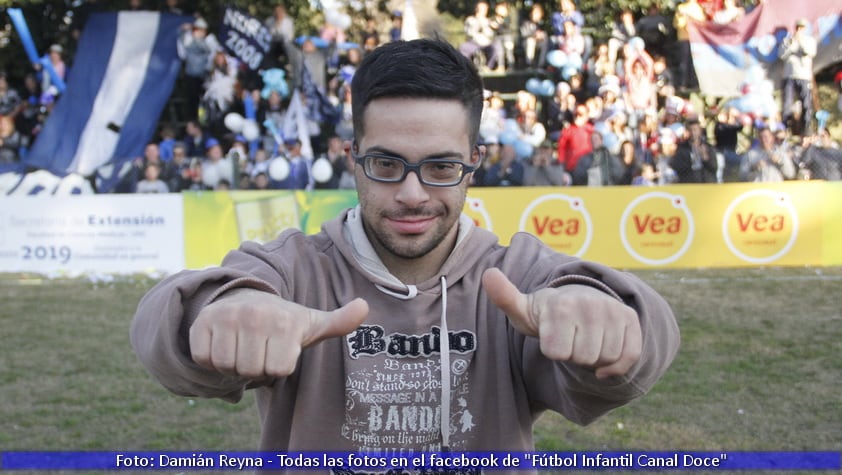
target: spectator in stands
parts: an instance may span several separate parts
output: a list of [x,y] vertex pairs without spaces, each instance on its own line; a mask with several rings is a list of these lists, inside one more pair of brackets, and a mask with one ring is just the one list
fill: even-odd
[[515,48],[516,26],[509,5],[506,0],[502,0],[497,2],[494,9],[494,15],[491,21],[491,25],[494,32],[494,44],[496,51],[495,55],[498,59],[497,70],[501,72],[515,69]]
[[774,133],[769,127],[762,127],[758,129],[758,144],[743,155],[740,167],[740,181],[747,182],[779,182],[794,179],[797,171],[791,153],[784,148],[777,145]]
[[659,132],[659,136],[653,159],[653,163],[655,174],[655,183],[658,185],[668,185],[676,182],[677,178],[675,172],[670,165],[677,151],[677,138],[674,132],[670,129],[663,129]]
[[22,108],[22,100],[18,91],[9,85],[7,75],[5,72],[0,72],[0,115],[14,118]]
[[580,158],[592,150],[591,135],[593,131],[593,126],[589,121],[587,108],[583,105],[577,106],[575,116],[573,122],[564,129],[561,134],[558,141],[558,160],[564,167],[567,172],[572,174]]
[[[548,136],[557,141],[561,131],[567,124],[572,123],[575,112],[575,97],[570,94],[570,85],[566,82],[559,82],[556,87],[552,100],[546,103],[546,127],[548,131]],[[572,103],[568,100],[572,97]]]
[[346,84],[339,87],[341,101],[339,104],[339,120],[334,129],[335,133],[343,140],[352,140],[354,136],[352,109],[351,92],[350,84]]
[[393,11],[391,18],[392,25],[389,31],[389,41],[397,41],[401,39],[402,35],[402,11]]
[[[811,131],[811,122],[814,109],[813,104],[813,59],[817,53],[817,44],[809,30],[809,22],[803,18],[796,21],[794,30],[783,41],[780,47],[779,56],[784,63],[783,80],[784,78],[782,117],[788,128],[797,135],[809,135]],[[801,119],[797,121],[794,116],[794,104],[797,99],[801,104]]]
[[[286,109],[281,94],[276,90],[271,90],[265,99],[262,96],[258,103],[257,120],[259,124],[264,124],[267,120],[271,123],[274,130],[281,131],[283,128]],[[263,135],[263,147],[267,150],[276,150],[282,145],[277,138],[270,134]]]
[[580,29],[572,19],[566,19],[563,24],[562,34],[556,37],[556,44],[557,48],[565,53],[573,61],[583,64],[585,60],[584,56],[586,51],[586,47],[585,38]]
[[270,66],[275,67],[281,66],[289,62],[290,49],[294,48],[295,32],[294,20],[290,17],[284,4],[279,4],[274,7],[272,15],[266,19],[265,24],[271,35],[270,49],[269,56],[271,59]]
[[207,139],[205,146],[206,148],[205,157],[202,163],[202,181],[209,189],[216,189],[221,180],[226,180],[229,184],[234,182],[235,174],[235,163],[228,157],[224,155],[222,146],[216,138],[211,137]]
[[598,95],[600,87],[603,83],[604,78],[614,76],[616,71],[616,63],[609,58],[609,49],[607,43],[600,43],[595,49],[593,54],[587,61],[586,69],[588,78],[587,82],[590,95]]
[[580,158],[572,174],[572,184],[578,186],[585,186],[596,187],[620,184],[625,170],[618,157],[610,152],[604,145],[601,132],[593,131],[591,135],[592,150]]
[[162,126],[160,134],[161,140],[158,144],[161,160],[165,162],[171,161],[173,157],[173,149],[176,143],[176,136],[175,131],[172,126],[168,125]]
[[360,43],[364,52],[366,53],[371,51],[381,44],[380,35],[377,26],[377,19],[371,16],[366,16],[366,25],[360,36]]
[[649,112],[657,110],[657,93],[655,84],[652,77],[647,71],[644,60],[637,59],[632,64],[631,75],[626,78],[626,89],[625,102],[629,111],[633,118],[633,124],[639,123],[645,115]]
[[[493,70],[497,68],[500,59],[497,55],[497,50],[495,47],[495,33],[488,15],[489,11],[489,4],[484,0],[479,0],[476,5],[474,14],[466,18],[464,24],[464,29],[466,36],[466,41],[460,45],[460,52],[466,57],[481,63],[480,66]],[[477,58],[478,53],[484,54],[484,62]]]
[[197,118],[200,100],[204,92],[204,87],[215,53],[221,49],[216,37],[208,31],[208,23],[202,18],[198,18],[191,24],[182,25],[182,33],[177,44],[179,57],[184,61],[184,80],[187,118],[192,120]]
[[220,50],[213,54],[212,66],[206,78],[204,85],[205,92],[202,99],[206,123],[212,134],[221,136],[227,132],[224,122],[224,117],[230,110],[235,100],[235,93],[237,82],[237,60]]
[[164,5],[161,11],[164,13],[168,13],[176,15],[189,15],[191,12],[182,5],[180,0],[165,0]]
[[8,164],[20,162],[22,152],[23,154],[28,146],[28,140],[25,135],[16,130],[15,123],[13,117],[9,115],[0,115],[0,164]]
[[[24,134],[31,143],[33,139],[39,132],[48,111],[47,107],[42,100],[40,85],[34,73],[28,73],[24,78],[24,86],[21,104],[20,111],[15,117],[17,130]],[[2,86],[3,79],[0,79],[0,89]]]
[[557,161],[553,159],[553,152],[554,146],[551,141],[545,140],[536,148],[530,160],[524,164],[524,171],[523,186],[566,186],[570,185],[571,181],[570,175],[566,173],[564,169]]
[[698,82],[692,60],[688,27],[691,22],[705,22],[707,18],[706,14],[697,0],[687,0],[683,3],[679,4],[676,10],[674,18],[674,25],[676,29],[677,41],[678,72],[677,83],[679,90],[684,90],[698,87]]
[[338,189],[345,190],[352,190],[356,189],[355,168],[355,162],[352,157],[347,154],[345,154],[343,161],[344,169],[342,170],[338,184]]
[[524,166],[521,162],[517,160],[517,154],[512,144],[502,144],[500,148],[500,159],[488,168],[485,175],[483,185],[488,186],[510,187],[511,186],[522,186],[524,182]]
[[528,15],[521,24],[520,29],[520,33],[525,66],[530,69],[543,69],[545,65],[546,55],[549,48],[549,39],[545,26],[545,12],[543,6],[539,3],[534,3],[531,7]]
[[190,159],[187,155],[185,143],[176,141],[172,148],[172,157],[170,161],[173,173],[167,183],[168,188],[172,192],[180,192],[190,187],[191,181]]
[[338,188],[339,183],[342,173],[346,168],[345,162],[346,154],[344,147],[343,139],[337,135],[331,135],[327,141],[327,151],[321,156],[331,164],[332,172],[331,178],[327,182],[321,183],[316,183],[315,188],[320,189],[334,189]]
[[744,126],[741,120],[741,114],[739,110],[734,107],[724,107],[717,115],[715,120],[713,134],[717,153],[722,154],[724,162],[724,168],[722,171],[723,181],[729,182],[738,181],[738,174],[741,158],[737,151],[739,134],[743,130]]
[[250,189],[257,190],[266,190],[270,189],[270,180],[267,172],[262,171],[257,173],[252,180],[252,183]]
[[162,180],[160,178],[160,165],[156,163],[148,163],[144,169],[144,178],[137,183],[136,193],[169,193],[168,185]]
[[718,24],[728,24],[742,19],[745,14],[745,10],[740,4],[739,0],[723,0],[722,7],[711,16],[712,21]]
[[626,140],[621,143],[620,150],[618,157],[620,162],[623,167],[623,175],[617,184],[622,185],[631,185],[635,173],[639,168],[642,163],[642,160],[638,158],[638,154],[633,142]]
[[670,165],[675,170],[678,183],[718,183],[719,166],[714,148],[708,143],[705,134],[705,130],[699,120],[695,118],[686,122],[690,138],[680,143]]
[[657,93],[657,107],[660,108],[664,107],[666,99],[676,94],[672,72],[669,68],[665,57],[661,55],[653,57],[653,66],[654,82]]
[[649,187],[658,185],[658,173],[655,169],[654,165],[650,163],[641,163],[636,166],[634,170],[634,175],[630,185],[637,186],[647,186]]
[[536,148],[544,142],[547,135],[545,127],[538,119],[538,112],[533,108],[524,111],[522,115],[522,120],[520,124],[521,132],[519,139],[529,144],[533,147]]
[[557,47],[559,37],[563,36],[565,31],[564,23],[567,21],[572,21],[575,26],[580,30],[585,24],[584,14],[577,10],[576,6],[573,0],[560,0],[560,11],[554,12],[551,18],[553,31],[554,40]]
[[295,138],[285,140],[286,152],[286,157],[290,164],[290,169],[288,177],[279,184],[278,188],[282,189],[299,190],[311,189],[313,187],[309,160],[301,154],[301,141]]
[[[63,58],[64,48],[58,44],[52,44],[49,49],[48,57],[47,59],[55,72],[57,77],[62,80],[66,80],[67,68]],[[58,96],[59,92],[53,85],[51,76],[45,71],[41,70],[41,66],[39,63],[35,68],[41,72],[41,87],[42,91],[48,92],[55,97]]]
[[205,152],[205,145],[208,138],[198,121],[194,120],[189,120],[185,126],[185,134],[184,141],[185,143],[187,156],[191,158],[200,158],[204,156]]
[[630,9],[626,8],[621,11],[617,20],[613,23],[611,36],[608,42],[608,56],[611,63],[617,63],[618,55],[621,52],[624,45],[628,43],[631,38],[637,36],[637,30],[635,25],[633,12]]
[[659,2],[651,2],[648,8],[646,15],[639,19],[635,24],[635,28],[638,37],[644,40],[646,49],[652,54],[659,55],[666,55],[672,51],[672,42],[673,30],[672,23],[660,10]]

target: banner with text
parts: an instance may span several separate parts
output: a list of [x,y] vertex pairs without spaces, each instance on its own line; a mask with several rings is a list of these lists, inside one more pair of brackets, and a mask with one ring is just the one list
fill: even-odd
[[71,274],[91,272],[120,273],[137,273],[153,271],[174,272],[185,267],[182,201],[180,194],[164,195],[83,195],[58,198],[46,196],[3,197],[0,202],[0,272],[66,273]]

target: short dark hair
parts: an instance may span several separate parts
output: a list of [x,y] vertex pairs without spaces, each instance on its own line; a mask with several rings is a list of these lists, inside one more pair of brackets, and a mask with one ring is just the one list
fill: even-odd
[[460,101],[468,113],[470,146],[475,145],[479,135],[479,127],[483,106],[483,83],[473,63],[446,41],[439,39],[418,39],[409,41],[396,41],[382,45],[366,55],[354,75],[351,86],[354,135],[358,142],[364,133],[363,117],[369,103],[375,99],[388,98],[451,99]]

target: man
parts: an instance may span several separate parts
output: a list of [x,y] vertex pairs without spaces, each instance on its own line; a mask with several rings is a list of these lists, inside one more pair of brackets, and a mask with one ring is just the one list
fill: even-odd
[[497,48],[495,46],[495,34],[491,24],[491,20],[488,15],[489,11],[489,2],[482,0],[476,3],[474,15],[467,17],[464,24],[466,40],[460,47],[461,53],[468,58],[473,59],[477,53],[482,52],[485,56],[483,65],[490,70],[496,69],[499,61]]
[[719,165],[715,150],[707,141],[703,127],[698,118],[693,117],[688,123],[689,138],[680,143],[670,164],[671,168],[675,171],[678,183],[718,183],[720,174]]
[[523,184],[526,186],[566,186],[571,184],[571,177],[566,173],[563,167],[553,160],[553,145],[551,141],[546,140],[535,150],[531,158],[530,162],[524,165],[524,177]]
[[594,131],[591,136],[592,151],[583,156],[578,162],[576,167],[572,175],[572,184],[578,186],[608,186],[620,184],[625,170],[618,156],[614,155],[605,147],[602,134],[600,132]]
[[591,135],[594,129],[589,119],[587,106],[582,105],[577,105],[573,122],[562,130],[557,146],[558,162],[564,166],[565,170],[569,173],[573,173],[580,158],[588,153],[592,151]]
[[758,130],[758,144],[743,155],[739,173],[740,181],[747,182],[779,182],[794,179],[797,173],[797,168],[793,160],[791,151],[784,145],[779,145],[776,141],[775,135],[770,127],[763,127]]
[[[785,38],[780,47],[780,57],[784,62],[784,79],[782,117],[790,129],[797,135],[810,135],[811,131],[810,126],[813,113],[813,59],[817,53],[817,43],[808,30],[809,22],[805,19],[799,19],[796,23],[794,32]],[[796,98],[801,104],[801,117],[798,124],[795,120],[793,108]]]
[[666,370],[678,349],[679,332],[668,304],[644,283],[626,273],[556,253],[529,234],[517,233],[507,248],[463,213],[470,173],[482,162],[483,148],[476,146],[482,109],[482,83],[472,63],[446,42],[433,39],[384,44],[366,57],[352,80],[355,140],[348,152],[354,159],[359,206],[326,223],[319,234],[308,236],[289,229],[269,244],[246,243],[226,257],[221,267],[180,273],[161,282],[140,302],[130,335],[135,350],[150,372],[174,393],[237,400],[246,388],[255,388],[262,423],[261,450],[357,450],[382,454],[430,450],[533,450],[532,421],[547,408],[583,425],[645,393]]

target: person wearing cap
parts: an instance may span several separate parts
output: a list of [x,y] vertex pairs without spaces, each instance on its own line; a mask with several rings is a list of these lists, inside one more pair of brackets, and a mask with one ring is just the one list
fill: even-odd
[[[779,56],[784,63],[783,84],[782,117],[789,128],[798,135],[809,135],[811,120],[814,111],[813,102],[813,59],[817,53],[817,44],[809,30],[809,23],[806,19],[802,18],[796,21],[795,28],[783,41],[780,47]],[[800,101],[802,114],[796,123],[793,107],[796,100]]]
[[554,144],[548,140],[544,140],[535,150],[530,160],[524,164],[524,169],[523,186],[566,186],[570,185],[571,181],[570,175],[566,173],[564,169],[557,161],[553,160],[553,154]]
[[200,16],[192,24],[188,23],[182,26],[183,34],[178,38],[177,49],[179,56],[184,62],[184,84],[187,102],[186,111],[188,119],[194,119],[198,117],[198,109],[201,97],[204,92],[204,83],[211,69],[213,56],[222,49],[214,34],[208,32],[208,23]]
[[768,126],[757,128],[758,144],[745,153],[740,164],[739,177],[742,182],[760,182],[767,183],[795,179],[797,172],[797,168],[794,163],[791,152],[786,147],[777,145],[774,131]]
[[299,190],[312,189],[314,184],[310,173],[311,164],[310,160],[306,157],[302,155],[302,142],[297,138],[285,138],[284,143],[286,151],[285,155],[290,164],[289,174],[277,187],[283,189]]
[[221,180],[225,180],[230,184],[235,182],[235,165],[231,158],[224,155],[222,146],[216,138],[211,137],[206,140],[205,147],[205,158],[202,162],[202,170],[203,182],[209,189],[215,189]]

